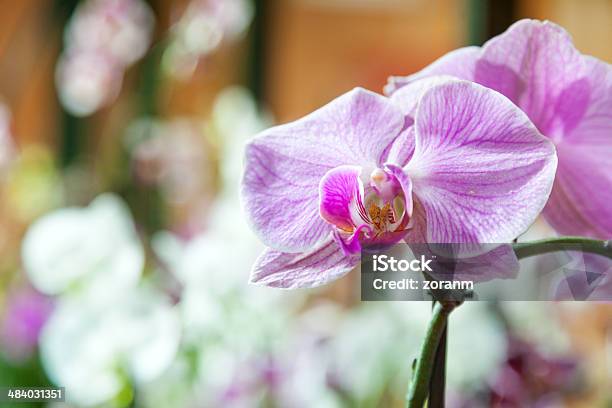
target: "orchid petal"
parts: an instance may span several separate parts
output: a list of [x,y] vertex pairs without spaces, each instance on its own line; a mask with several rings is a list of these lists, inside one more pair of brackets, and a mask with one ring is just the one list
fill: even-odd
[[556,109],[557,115],[563,119],[564,133],[561,142],[575,145],[596,146],[606,150],[607,155],[612,154],[612,103],[612,65],[598,60],[589,56],[582,57],[583,66],[586,76],[573,82],[565,88],[564,93],[557,102]]
[[406,169],[412,180],[414,192],[425,209],[427,220],[427,241],[437,243],[508,242],[526,230],[544,206],[551,189],[556,167],[556,158],[554,146],[541,135],[525,115],[501,94],[468,81],[453,80],[430,89],[421,99],[415,121],[416,131],[416,145],[414,154]]
[[430,89],[435,86],[448,81],[449,79],[453,79],[453,76],[445,75],[441,75],[437,76],[430,76],[410,82],[395,92],[390,97],[391,101],[406,115],[414,119],[418,103],[423,95]]
[[510,27],[505,33],[490,40],[481,47],[469,47],[457,50],[442,57],[420,72],[402,79],[395,78],[390,80],[394,86],[388,85],[388,94],[395,92],[401,87],[423,78],[431,76],[448,75],[476,82],[503,94],[524,110],[542,133],[548,135],[548,127],[552,125],[555,119],[556,101],[566,87],[585,75],[585,67],[567,32],[554,23],[531,20],[521,20]]
[[392,144],[388,152],[385,162],[394,164],[400,166],[404,166],[408,163],[414,152],[415,137],[414,136],[414,126],[411,126],[402,132]]
[[590,236],[605,239],[612,238],[612,174],[610,170],[612,166],[612,70],[609,65],[588,57],[591,68],[591,80],[598,87],[591,87],[588,95],[589,105],[577,113],[572,114],[571,107],[556,110],[568,110],[563,123],[565,131],[563,138],[558,142],[559,168],[549,202],[544,211],[544,218],[561,234]]
[[392,143],[387,156],[387,162],[402,166],[408,163],[414,151],[414,144],[415,140],[414,135],[414,118],[419,101],[425,92],[434,86],[445,82],[453,78],[449,76],[445,75],[443,76],[425,77],[425,78],[411,82],[407,84],[391,95],[390,99],[406,116],[409,127],[403,131],[397,139]]
[[385,94],[390,95],[410,83],[418,79],[430,76],[445,75],[453,76],[458,78],[467,79],[471,79],[473,75],[475,63],[480,53],[480,47],[472,46],[455,50],[446,54],[416,74],[405,77],[398,76],[389,78],[388,83],[385,87]]
[[362,250],[360,239],[360,234],[363,232],[369,231],[370,229],[369,225],[363,224],[356,229],[352,234],[347,237],[342,235],[338,230],[334,230],[332,234],[335,241],[340,247],[345,255],[349,256],[360,253]]
[[359,255],[347,256],[333,239],[328,238],[314,249],[304,253],[284,253],[267,248],[257,260],[251,275],[251,282],[267,286],[288,289],[317,287],[340,278],[349,272],[359,264]]
[[400,79],[390,80],[397,86],[388,86],[390,94],[405,86],[423,78],[440,75],[449,75],[475,82],[504,94],[524,111],[543,134],[556,140],[562,139],[583,120],[587,118],[587,111],[593,109],[589,106],[599,99],[599,126],[609,127],[610,103],[610,66],[591,57],[583,56],[576,50],[568,33],[562,27],[550,22],[524,19],[514,24],[504,33],[490,40],[481,47],[468,47],[448,54],[416,74]]
[[309,249],[329,236],[332,227],[319,216],[318,197],[316,193],[321,178],[330,170],[338,166],[351,164],[377,166],[391,143],[400,133],[404,126],[405,119],[399,110],[384,97],[362,89],[354,89],[300,120],[266,130],[249,143],[246,150],[246,162],[242,190],[243,203],[254,229],[264,243],[274,249],[290,252],[302,252]]
[[[477,82],[504,94],[524,110],[542,133],[550,137],[558,115],[558,101],[566,101],[570,99],[565,91],[585,75],[584,66],[579,53],[573,46],[569,34],[559,26],[553,23],[530,20],[522,20],[509,28],[506,33],[491,40],[483,47],[481,58],[477,61],[473,79]],[[571,93],[575,96],[575,90]]]
[[544,217],[560,234],[590,236],[608,240],[612,237],[612,179],[612,151],[606,151],[605,146],[573,146],[563,143],[558,148],[559,166],[552,193],[543,213]]
[[322,179],[319,187],[320,205],[320,213],[322,218],[328,222],[346,231],[351,231],[358,226],[353,219],[351,209],[359,206],[363,207],[363,186],[359,179],[362,169],[358,166],[340,166],[329,171]]

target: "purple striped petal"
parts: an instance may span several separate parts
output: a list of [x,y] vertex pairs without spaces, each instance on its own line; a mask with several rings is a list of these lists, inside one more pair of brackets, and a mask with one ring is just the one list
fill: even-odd
[[395,92],[394,91],[390,97],[391,101],[406,115],[414,119],[419,101],[426,91],[435,86],[454,78],[453,76],[445,75],[441,75],[439,76],[430,76],[410,82]]
[[[590,57],[584,57],[590,66],[590,80],[599,86],[591,86],[588,95],[589,103],[585,108],[572,111],[572,107],[557,108],[558,111],[566,111],[562,125],[565,130],[563,137],[557,144],[559,159],[559,167],[552,194],[544,212],[545,219],[561,234],[590,236],[605,239],[612,238],[612,173],[612,104],[612,71],[609,65]],[[567,105],[571,105],[571,101],[587,98],[586,90],[578,91],[583,85],[575,85],[576,93],[565,97]]]
[[404,115],[384,97],[362,89],[354,89],[300,120],[266,130],[251,141],[246,148],[246,160],[244,176],[242,183],[242,198],[244,207],[254,229],[264,243],[271,248],[288,252],[302,252],[311,248],[330,235],[331,226],[319,216],[318,193],[319,180],[331,169],[343,165],[378,166],[392,141],[399,135],[404,126]]
[[414,119],[419,101],[425,92],[434,86],[446,82],[454,77],[446,75],[438,76],[426,77],[422,79],[410,82],[392,94],[390,99],[406,116],[406,120],[408,127],[393,143],[389,150],[386,161],[395,165],[402,166],[406,165],[412,156],[414,149],[415,138],[414,137]]
[[[580,99],[584,105],[584,92],[576,88],[576,83],[586,76],[585,67],[578,51],[574,48],[567,32],[554,23],[531,20],[522,20],[509,28],[507,32],[489,41],[482,49],[482,56],[477,60],[473,79],[483,85],[503,93],[525,111],[533,122],[543,134],[554,139],[561,136],[556,134],[558,124],[564,120],[559,115],[565,108],[559,109],[559,103],[563,104],[573,99],[572,116],[584,107],[575,105]],[[567,88],[572,90],[568,95]]]
[[612,149],[605,145],[582,146],[584,145],[572,146],[568,143],[563,143],[558,146],[559,166],[552,193],[543,213],[544,217],[559,234],[589,236],[604,239],[612,239]]
[[414,133],[414,126],[411,126],[402,132],[398,138],[394,141],[389,150],[385,162],[394,164],[398,166],[403,166],[407,164],[412,156],[414,149],[415,140]]
[[564,89],[564,94],[559,98],[555,109],[562,122],[564,132],[562,142],[573,145],[596,146],[603,147],[609,154],[612,150],[612,65],[598,60],[589,56],[583,56],[581,63],[586,76],[575,80]]
[[427,241],[437,243],[508,242],[524,232],[543,208],[551,189],[557,163],[554,146],[540,134],[524,113],[501,94],[471,82],[453,80],[430,89],[421,99],[415,120],[416,132],[416,145],[414,155],[405,168],[413,183],[413,191],[425,209],[427,221]]
[[302,253],[284,253],[267,248],[257,260],[251,275],[251,282],[262,285],[286,289],[309,288],[323,285],[344,276],[359,264],[359,254],[347,256],[334,240],[330,238],[323,242],[313,250]]

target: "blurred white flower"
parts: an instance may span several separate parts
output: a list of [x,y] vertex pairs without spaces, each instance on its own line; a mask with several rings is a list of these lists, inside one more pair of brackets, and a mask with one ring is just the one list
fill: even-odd
[[175,407],[180,408],[197,407],[196,394],[192,381],[193,366],[192,355],[181,348],[179,352],[170,366],[162,375],[153,381],[142,385],[139,389],[138,406],[155,408],[162,407]]
[[197,66],[199,60],[215,51],[222,43],[235,41],[246,31],[253,17],[254,10],[250,0],[192,0],[179,20],[172,29],[173,40],[164,55],[164,64],[172,75],[183,78],[190,76]]
[[[399,322],[389,303],[364,304],[352,309],[343,309],[333,303],[322,303],[295,317],[295,322],[285,334],[283,343],[277,352],[277,363],[281,374],[274,392],[279,406],[291,406],[297,408],[315,406],[322,407],[365,406],[373,405],[376,399],[367,401],[371,397],[376,398],[393,377],[398,376],[399,354],[402,361],[410,361],[410,356],[405,352],[406,348],[410,349],[410,337],[399,334],[405,332],[406,326]],[[392,355],[396,356],[392,359],[388,359]]]
[[[172,206],[179,221],[171,227],[181,236],[193,236],[201,231],[205,220],[216,223],[219,216],[209,216],[211,203],[215,206],[231,208],[237,214],[222,214],[231,218],[231,225],[238,224],[234,219],[242,210],[237,209],[239,180],[242,170],[242,152],[245,141],[268,125],[270,121],[260,113],[253,98],[245,88],[231,87],[222,91],[216,99],[210,121],[205,122],[186,117],[179,117],[163,120],[145,117],[134,121],[128,128],[124,142],[132,157],[132,169],[138,181],[143,184],[158,187],[163,194],[164,199]],[[218,167],[221,178],[221,187],[213,201],[217,187]],[[240,231],[250,234],[247,228]],[[223,203],[216,206],[215,202]],[[215,152],[219,157],[217,162]]]
[[490,311],[490,305],[486,302],[465,302],[451,314],[449,321],[449,327],[447,361],[447,380],[453,387],[463,389],[477,389],[487,382],[497,371],[506,358],[507,342],[504,328],[501,323]]
[[123,74],[126,68],[144,56],[150,44],[154,25],[154,13],[143,0],[87,0],[77,7],[67,27],[64,40],[65,48],[58,63],[56,73],[56,83],[61,103],[71,113],[78,116],[86,116],[109,104],[115,100],[120,91]]
[[[212,228],[185,244],[169,233],[157,236],[154,241],[154,248],[166,261],[183,285],[179,307],[183,330],[183,350],[193,353],[193,372],[183,381],[193,381],[193,406],[249,407],[259,405],[266,389],[266,357],[283,338],[284,333],[290,326],[290,321],[303,298],[298,294],[275,291],[248,285],[248,274],[252,263],[260,250],[255,240],[248,234],[243,235],[232,233],[238,229],[234,226],[225,232]],[[172,395],[170,389],[164,395]]]
[[[186,242],[170,233],[159,233],[153,240],[153,248],[175,274],[183,286],[180,305],[182,316],[187,338],[197,340],[203,335],[209,335],[213,332],[226,333],[230,324],[235,324],[236,329],[243,333],[258,333],[265,330],[265,325],[288,315],[292,309],[291,305],[299,304],[302,297],[297,293],[291,294],[248,285],[248,277],[252,264],[261,251],[261,245],[243,220],[237,201],[217,201],[210,213],[210,223],[205,231],[198,236]],[[242,336],[247,342],[249,336]],[[270,314],[270,310],[279,310]]]
[[570,345],[570,341],[559,320],[556,308],[560,305],[574,307],[581,305],[581,302],[501,302],[500,307],[505,317],[517,336],[532,343],[546,345],[546,351],[550,353],[559,353],[567,351]]
[[68,111],[77,116],[87,116],[114,101],[120,91],[123,72],[110,57],[102,52],[88,52],[68,53],[62,55],[58,63],[56,74],[56,81],[60,100],[62,104]]
[[207,229],[201,234],[188,242],[177,265],[176,273],[179,279],[186,285],[202,282],[208,285],[211,292],[222,295],[235,289],[256,291],[257,287],[247,286],[250,270],[262,247],[254,235],[250,233],[245,221],[239,213],[240,209],[236,203],[217,202],[210,212],[211,219]]
[[156,380],[170,366],[176,355],[180,340],[180,324],[175,309],[162,294],[145,287],[138,287],[115,302],[107,305],[91,304],[85,299],[63,299],[44,328],[40,339],[41,359],[46,372],[55,384],[65,387],[68,400],[82,406],[98,405],[115,398],[120,392]]
[[223,296],[237,292],[243,292],[248,296],[253,293],[268,293],[263,298],[275,298],[274,292],[247,285],[250,269],[263,247],[244,219],[239,200],[237,187],[241,171],[242,154],[236,154],[242,151],[242,146],[246,139],[267,125],[259,113],[254,100],[245,89],[237,87],[225,89],[216,100],[212,118],[213,127],[219,136],[221,145],[219,161],[222,165],[223,188],[207,215],[207,227],[203,232],[189,241],[185,242],[169,233],[158,234],[153,241],[153,248],[171,267],[187,290],[191,287],[206,287],[208,292],[216,296]]
[[[363,305],[350,311],[335,327],[330,340],[330,349],[327,355],[331,384],[364,405],[374,402],[389,386],[393,395],[402,395],[406,390],[412,375],[411,362],[418,357],[431,315],[431,302],[382,302]],[[503,361],[506,350],[506,341],[502,326],[489,311],[487,303],[467,302],[451,314],[450,321],[447,360],[447,379],[449,386],[455,388],[478,387],[494,374]]]
[[[410,378],[411,361],[418,356],[422,341],[430,316],[431,304],[427,302],[402,302],[398,304],[383,302],[383,303],[364,306],[352,312],[338,328],[338,333],[333,341],[333,365],[335,380],[342,389],[362,402],[366,402],[370,397],[378,395],[389,385],[404,389]],[[374,377],[371,373],[378,373]]]
[[97,197],[87,208],[65,208],[54,211],[40,218],[29,228],[23,242],[22,256],[25,269],[33,285],[40,291],[49,295],[56,295],[68,292],[92,299],[96,299],[102,302],[122,296],[125,291],[135,286],[140,278],[144,263],[144,251],[135,229],[128,209],[118,197],[108,194]]
[[276,351],[279,378],[273,392],[279,406],[312,407],[375,406],[380,403],[383,394],[390,391],[391,395],[403,395],[411,375],[410,362],[417,357],[430,315],[431,306],[430,302],[375,302],[362,304],[346,310],[333,303],[320,304],[293,318],[292,324],[285,329],[282,343]]
[[141,0],[89,0],[80,4],[75,11],[66,29],[65,36],[66,46],[69,52],[79,52],[83,50],[104,50],[123,66],[127,66],[138,60],[144,55],[150,44],[154,25],[154,15],[147,3]]
[[[281,340],[303,299],[300,293],[289,293],[248,285],[248,277],[252,264],[261,251],[261,245],[249,229],[240,210],[237,194],[224,194],[215,202],[208,215],[209,220],[206,230],[187,242],[168,232],[157,234],[153,240],[153,248],[173,272],[181,283],[183,288],[179,305],[183,329],[183,349],[193,352],[194,370],[192,377],[194,406],[218,406],[237,407],[257,406],[265,395],[268,378],[272,373],[273,367],[268,367],[268,356]],[[170,390],[162,395],[173,394]],[[169,378],[168,383],[177,383]]]

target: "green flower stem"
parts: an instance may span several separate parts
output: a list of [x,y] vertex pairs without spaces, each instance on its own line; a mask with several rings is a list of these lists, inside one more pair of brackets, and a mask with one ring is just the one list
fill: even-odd
[[[436,302],[433,313],[420,353],[406,399],[406,408],[422,408],[428,397],[430,384],[435,362],[436,353],[447,324],[449,315],[461,302]],[[605,241],[579,237],[560,237],[521,243],[513,243],[513,248],[518,259],[524,258],[557,251],[572,250],[574,244],[577,251],[601,255],[612,259],[612,240]]]
[[435,304],[432,317],[421,350],[420,355],[417,361],[411,384],[407,395],[406,408],[422,408],[428,396],[429,384],[433,369],[437,349],[449,316],[452,311],[459,303],[455,302],[446,302],[442,301]]
[[521,243],[514,243],[513,248],[518,259],[520,259],[542,254],[552,252],[564,250],[568,250],[568,245],[576,245],[577,249],[582,252],[602,255],[612,259],[612,243],[610,240],[606,241],[592,239],[581,237],[561,237],[557,238],[553,238]]

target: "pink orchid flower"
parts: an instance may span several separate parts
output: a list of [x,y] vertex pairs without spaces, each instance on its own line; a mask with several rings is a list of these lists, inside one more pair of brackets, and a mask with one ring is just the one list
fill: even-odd
[[359,264],[361,250],[402,241],[448,243],[509,242],[528,228],[546,203],[553,182],[557,161],[553,144],[541,135],[525,114],[501,94],[472,82],[439,78],[426,86],[410,87],[398,98],[389,98],[358,88],[343,95],[302,119],[264,131],[248,143],[242,190],[243,205],[254,230],[268,247],[256,262],[251,278],[252,282],[283,288],[313,287],[324,284],[345,274]]

